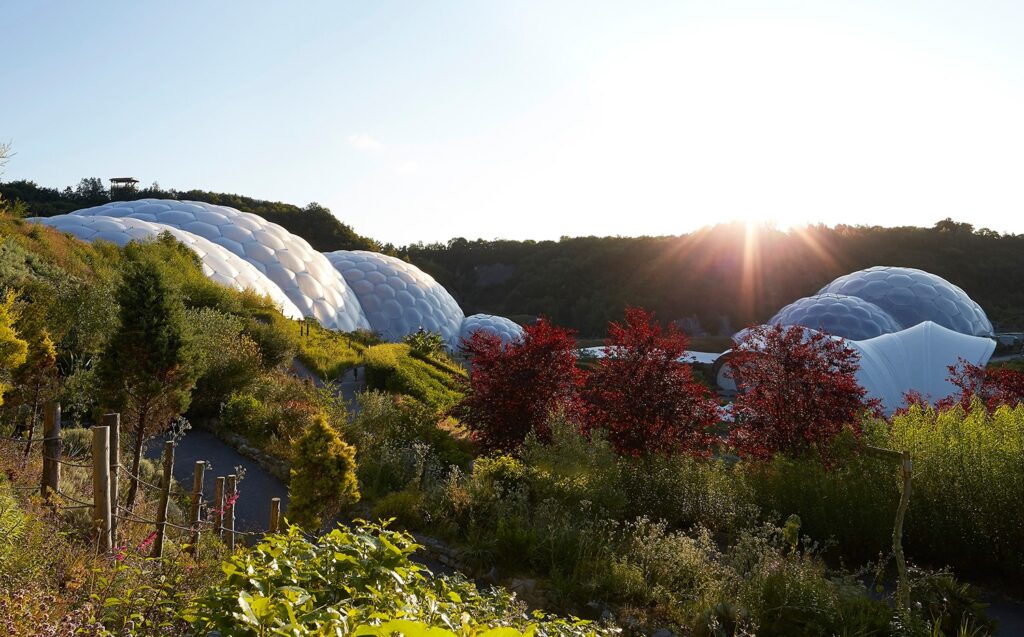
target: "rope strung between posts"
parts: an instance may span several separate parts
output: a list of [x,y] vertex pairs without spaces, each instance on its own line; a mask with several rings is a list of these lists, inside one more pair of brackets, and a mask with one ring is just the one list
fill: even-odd
[[47,460],[54,461],[62,465],[74,467],[81,468],[91,469],[93,465],[90,463],[75,463],[60,459],[48,456],[43,456],[43,458]]

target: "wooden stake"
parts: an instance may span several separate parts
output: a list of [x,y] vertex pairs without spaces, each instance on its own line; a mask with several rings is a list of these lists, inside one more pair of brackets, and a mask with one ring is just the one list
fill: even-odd
[[912,487],[912,462],[909,452],[904,451],[901,455],[900,474],[903,481],[901,496],[897,511],[893,534],[893,548],[898,572],[897,605],[900,610],[909,609],[909,582],[902,542],[903,527],[905,515],[909,505]]
[[98,550],[102,553],[109,553],[112,549],[110,482],[110,451],[109,428],[105,426],[92,427],[93,521],[98,534]]
[[163,481],[161,485],[161,495],[159,507],[157,513],[156,537],[153,548],[153,558],[162,558],[166,531],[166,523],[174,459],[175,445],[172,440],[165,441],[163,469]]
[[109,430],[109,446],[110,450],[109,461],[110,506],[112,513],[110,528],[113,544],[117,543],[117,516],[119,501],[120,443],[120,413],[108,413],[103,416],[103,423]]
[[233,551],[235,548],[235,505],[233,501],[237,490],[236,474],[231,474],[227,476],[225,488],[225,500],[230,503],[225,506],[223,522],[224,527],[225,541],[229,549]]
[[225,477],[220,476],[216,478],[213,506],[214,515],[213,520],[213,524],[214,532],[219,538],[223,539],[223,523],[224,501]]
[[269,527],[269,532],[274,533],[278,532],[280,519],[280,510],[281,498],[275,497],[271,499]]
[[41,493],[44,499],[48,499],[51,491],[55,493],[59,490],[60,472],[60,458],[62,449],[61,432],[61,407],[59,402],[47,402],[44,408],[43,468],[41,488]]
[[194,471],[194,478],[191,499],[190,519],[191,531],[191,537],[190,539],[191,547],[190,551],[194,557],[198,555],[198,545],[200,538],[200,514],[203,495],[203,486],[205,470],[206,465],[205,461],[196,461]]

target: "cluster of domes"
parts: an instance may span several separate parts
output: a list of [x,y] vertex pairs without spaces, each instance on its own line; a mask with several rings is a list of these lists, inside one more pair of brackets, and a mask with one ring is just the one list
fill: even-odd
[[[911,391],[938,401],[957,390],[948,380],[948,368],[962,360],[981,366],[987,363],[994,349],[993,326],[982,309],[962,289],[935,275],[913,268],[876,266],[840,277],[821,289],[816,295],[800,299],[784,307],[767,322],[771,325],[794,326],[826,333],[837,339],[843,339],[859,358],[857,380],[865,389],[869,398],[877,399],[888,414],[903,405],[904,396]],[[725,353],[718,375],[719,385],[726,389],[735,389]],[[732,338],[744,348],[757,348],[758,344],[749,342],[750,330],[742,330]]]
[[366,251],[340,251],[323,254],[312,248],[307,241],[254,214],[203,202],[151,199],[117,202],[54,217],[29,219],[89,241],[105,240],[122,246],[133,240],[149,240],[166,230],[200,257],[205,275],[220,283],[240,289],[250,289],[269,296],[289,318],[313,317],[326,327],[346,331],[369,328],[392,342],[421,329],[441,334],[450,348],[457,348],[461,338],[479,329],[495,333],[506,342],[522,335],[521,327],[507,319],[485,315],[466,317],[452,296],[428,274],[398,258]]
[[840,277],[824,287],[814,296],[802,298],[781,309],[768,323],[787,326],[796,325],[822,331],[851,340],[863,340],[900,331],[929,321],[948,329],[971,336],[992,336],[993,328],[984,311],[960,288],[936,275],[913,268],[877,266]]

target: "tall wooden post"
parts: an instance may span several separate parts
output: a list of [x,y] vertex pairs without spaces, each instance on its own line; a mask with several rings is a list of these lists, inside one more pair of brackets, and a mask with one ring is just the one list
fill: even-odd
[[905,610],[909,608],[910,600],[909,581],[904,553],[902,545],[902,539],[904,520],[911,496],[912,461],[909,452],[905,451],[901,453],[900,464],[900,475],[902,479],[902,491],[893,531],[893,548],[898,574],[897,597],[897,605],[900,610]]
[[214,532],[219,538],[223,539],[224,496],[225,486],[225,477],[220,476],[216,478],[214,499],[213,504],[213,509],[214,515],[212,520],[213,524]]
[[157,515],[156,537],[153,548],[153,557],[161,558],[163,553],[166,529],[166,522],[174,459],[175,445],[173,441],[167,440],[164,446],[163,478],[160,502]]
[[229,474],[226,479],[225,498],[226,503],[223,520],[224,532],[225,540],[229,549],[234,551],[235,547],[235,505],[234,500],[237,494],[237,482],[235,474]]
[[103,553],[109,553],[112,549],[111,520],[110,479],[109,457],[110,453],[109,428],[105,426],[92,427],[93,520],[98,536],[98,550]]
[[280,508],[281,500],[278,496],[271,499],[269,527],[269,532],[274,533],[278,532],[280,519]]
[[200,538],[200,514],[203,495],[203,486],[206,463],[200,460],[195,462],[193,486],[191,497],[190,521],[191,531],[190,543],[191,547],[190,551],[194,556],[198,556],[198,545]]
[[62,449],[61,434],[61,407],[59,402],[47,402],[44,408],[43,467],[41,493],[44,499],[48,499],[51,491],[55,493],[59,490],[60,472],[60,465],[59,461]]
[[120,444],[120,413],[108,413],[103,416],[103,423],[109,430],[109,445],[110,449],[109,462],[110,506],[112,514],[110,527],[111,531],[112,543],[117,544],[117,516],[119,500]]

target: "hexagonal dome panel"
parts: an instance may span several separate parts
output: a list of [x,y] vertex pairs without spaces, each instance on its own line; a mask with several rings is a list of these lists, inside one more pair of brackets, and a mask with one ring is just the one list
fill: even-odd
[[201,237],[176,228],[129,217],[119,218],[97,215],[93,216],[60,215],[46,218],[27,218],[28,222],[42,224],[89,242],[100,240],[108,241],[122,247],[134,240],[143,241],[152,239],[166,231],[192,250],[199,256],[204,274],[211,279],[223,285],[241,290],[250,289],[260,294],[269,296],[285,315],[291,318],[301,318],[302,314],[278,286],[248,262],[219,245]]
[[523,328],[516,323],[504,317],[485,314],[476,314],[467,317],[463,320],[460,332],[460,341],[468,338],[477,331],[483,331],[499,337],[504,344],[520,339],[523,333]]
[[134,201],[117,202],[73,212],[77,216],[131,217],[172,227],[197,235],[223,247],[248,262],[274,282],[304,315],[313,316],[325,327],[348,331],[370,327],[355,295],[338,272],[323,255],[316,251],[303,239],[256,215],[239,211],[233,208],[198,202],[163,199],[142,199]]
[[979,336],[991,336],[994,328],[985,313],[962,289],[935,275],[918,269],[901,267],[876,266],[840,277],[819,291],[819,295],[830,293],[858,297],[879,307],[891,316],[904,328],[910,328],[926,320],[964,334]]
[[785,326],[798,325],[853,340],[862,340],[902,330],[902,328],[893,317],[876,305],[857,297],[827,293],[800,299],[786,306],[766,323],[770,325],[780,324]]
[[398,341],[421,328],[441,335],[450,348],[457,348],[461,325],[464,315],[458,304],[443,286],[419,268],[392,256],[362,250],[329,252],[324,254],[354,291],[372,329],[390,341]]

